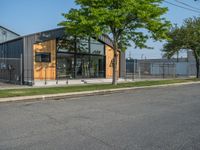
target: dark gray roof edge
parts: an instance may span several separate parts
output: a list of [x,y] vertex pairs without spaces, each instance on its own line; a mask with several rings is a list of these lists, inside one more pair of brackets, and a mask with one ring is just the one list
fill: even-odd
[[33,36],[39,34],[48,32],[58,30],[63,30],[65,28],[61,27],[63,28],[58,28],[47,30],[34,33],[28,34],[21,37],[24,37]]
[[0,42],[0,46],[1,45],[11,42],[18,40],[23,39],[23,36],[19,36],[19,37],[9,40],[4,42]]
[[0,43],[1,44],[8,43],[19,39],[31,36],[43,33],[52,31],[56,30],[65,29],[63,28],[55,28],[57,29],[52,29],[44,31],[33,33],[21,36],[18,37],[4,42]]
[[18,36],[21,36],[19,34],[9,29],[2,26],[0,26],[0,28],[4,28],[3,29],[8,31]]
[[[19,39],[31,36],[34,36],[35,35],[44,33],[57,30],[63,30],[66,28],[62,27],[57,28],[44,31],[34,33],[25,35],[24,36],[20,36],[14,39],[10,40],[0,43],[0,46],[2,44],[11,42]],[[106,34],[103,34],[103,35],[99,37],[99,40],[104,43],[111,47],[113,47],[111,40],[112,41]],[[106,40],[104,40],[105,37]]]

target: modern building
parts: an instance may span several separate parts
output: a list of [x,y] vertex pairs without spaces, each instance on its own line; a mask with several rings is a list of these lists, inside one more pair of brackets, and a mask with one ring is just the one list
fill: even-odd
[[0,43],[10,40],[14,39],[20,36],[20,35],[2,26],[0,26]]
[[[112,78],[112,65],[114,53],[111,40],[105,35],[100,36],[98,39],[92,38],[82,38],[74,37],[65,34],[65,28],[59,28],[57,29],[51,30],[32,34],[30,35],[23,36],[4,42],[0,44],[0,80],[8,81],[19,84],[24,84],[33,85],[35,81],[40,80],[46,80],[71,79],[99,78]],[[117,65],[118,77],[124,77],[126,64],[125,59],[125,53],[118,51],[118,61]]]

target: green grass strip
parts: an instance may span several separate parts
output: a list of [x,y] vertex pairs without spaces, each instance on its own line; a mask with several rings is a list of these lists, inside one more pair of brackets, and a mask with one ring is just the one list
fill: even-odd
[[182,83],[194,81],[200,81],[197,79],[175,79],[171,80],[159,80],[141,81],[136,82],[120,83],[115,86],[111,84],[99,84],[83,85],[73,86],[55,87],[36,88],[17,89],[14,89],[0,90],[0,98],[14,97],[23,96],[28,96],[39,95],[50,94],[69,93],[73,92],[92,91],[98,90],[115,89],[120,88],[137,87],[150,86],[157,85],[161,85],[177,83]]

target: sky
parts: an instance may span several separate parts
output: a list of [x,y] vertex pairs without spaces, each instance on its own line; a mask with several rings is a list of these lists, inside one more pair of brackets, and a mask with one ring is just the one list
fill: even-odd
[[[74,4],[74,0],[0,0],[0,25],[5,27],[21,35],[25,35],[37,32],[58,28],[57,24],[64,20],[63,16],[60,14],[68,12],[72,8],[78,7]],[[153,46],[154,48],[150,50],[142,49],[136,49],[133,47],[129,47],[126,52],[127,57],[131,56],[133,58],[137,59],[141,59],[162,58],[162,53],[161,51],[163,43],[155,42],[150,40],[148,43],[149,46]],[[180,26],[186,18],[195,16],[199,16],[200,12],[195,12],[183,9],[176,6],[171,5],[165,2],[162,4],[169,9],[168,13],[164,15],[168,20],[172,22],[172,24],[176,24]],[[178,0],[188,4],[194,7],[200,8],[200,1],[196,2],[192,0]],[[187,7],[182,5],[174,0],[165,0],[167,1],[180,6]],[[184,56],[184,54],[181,55]]]

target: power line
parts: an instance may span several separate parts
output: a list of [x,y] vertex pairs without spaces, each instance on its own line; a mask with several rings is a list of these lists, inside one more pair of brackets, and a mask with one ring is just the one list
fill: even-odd
[[200,11],[199,11],[189,8],[178,5],[165,0],[164,2],[177,7],[190,11],[200,14]]
[[200,13],[200,11],[192,9],[193,8],[190,8],[178,5],[171,2],[165,0],[164,2],[172,5],[186,10],[198,13]]
[[193,5],[190,5],[186,3],[182,2],[178,0],[175,0],[176,2],[186,6],[192,9],[196,9],[196,10],[200,11],[200,9],[192,6]]

